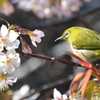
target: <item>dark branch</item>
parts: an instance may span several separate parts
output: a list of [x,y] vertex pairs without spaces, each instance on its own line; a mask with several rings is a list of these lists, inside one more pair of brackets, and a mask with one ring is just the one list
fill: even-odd
[[70,83],[71,83],[72,79],[64,78],[66,79],[62,79],[55,82],[44,85],[36,89],[35,92],[34,92],[23,98],[21,100],[31,97],[33,95],[38,92],[43,93],[45,93],[47,90],[52,89],[65,84]]
[[24,56],[32,57],[41,59],[45,59],[45,60],[57,62],[65,64],[72,66],[76,66],[76,65],[80,67],[81,67],[81,65],[77,63],[71,61],[67,61],[55,58],[56,57],[49,57],[41,55],[33,54],[28,54],[21,52],[23,51],[17,50],[16,49],[17,52]]

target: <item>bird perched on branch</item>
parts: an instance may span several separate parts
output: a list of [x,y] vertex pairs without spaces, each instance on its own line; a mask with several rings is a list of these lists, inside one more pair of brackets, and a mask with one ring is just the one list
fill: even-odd
[[100,59],[100,34],[98,32],[82,27],[73,27],[66,29],[62,35],[62,36],[56,39],[55,41],[60,40],[58,39],[62,39],[65,40],[69,42],[71,46],[71,48],[74,54],[79,57],[88,62],[92,62],[98,59]]

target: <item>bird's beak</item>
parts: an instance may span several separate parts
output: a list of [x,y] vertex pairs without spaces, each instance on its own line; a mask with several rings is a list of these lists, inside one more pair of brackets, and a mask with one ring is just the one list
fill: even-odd
[[58,37],[55,41],[55,42],[61,39],[63,39],[62,35],[61,37]]

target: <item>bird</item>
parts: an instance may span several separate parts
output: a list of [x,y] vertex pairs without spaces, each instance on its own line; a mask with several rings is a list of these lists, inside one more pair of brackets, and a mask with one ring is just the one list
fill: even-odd
[[93,62],[99,59],[100,59],[100,34],[97,32],[93,30],[83,27],[78,26],[74,26],[72,27],[71,27],[65,30],[62,35],[55,40],[56,41],[62,39],[62,40],[66,40],[70,45],[73,52],[73,54],[74,54],[82,59],[87,62]]

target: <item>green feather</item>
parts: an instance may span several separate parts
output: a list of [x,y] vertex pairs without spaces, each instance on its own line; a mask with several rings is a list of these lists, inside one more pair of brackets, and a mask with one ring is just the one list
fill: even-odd
[[80,49],[95,50],[100,49],[100,34],[92,30],[86,28],[80,27],[73,27],[71,28],[67,29],[69,30],[65,30],[64,35],[67,31],[70,32],[70,36],[67,38],[63,38],[66,40],[70,43],[71,43],[74,48],[79,49]]
[[63,39],[69,42],[72,48],[73,53],[75,54],[84,60],[89,62],[94,61],[98,59],[100,59],[100,35],[99,33],[89,29],[81,27],[72,27],[64,31],[63,35],[59,38],[56,40],[61,39]]

